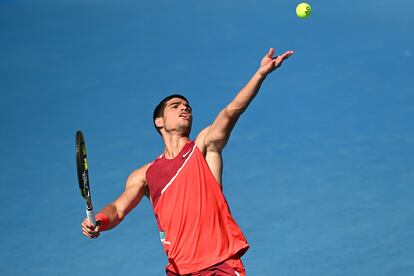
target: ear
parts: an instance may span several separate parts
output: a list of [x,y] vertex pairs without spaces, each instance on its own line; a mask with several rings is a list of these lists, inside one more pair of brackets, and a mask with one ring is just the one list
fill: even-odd
[[161,117],[159,117],[155,119],[155,124],[157,128],[162,128],[163,126],[163,118]]

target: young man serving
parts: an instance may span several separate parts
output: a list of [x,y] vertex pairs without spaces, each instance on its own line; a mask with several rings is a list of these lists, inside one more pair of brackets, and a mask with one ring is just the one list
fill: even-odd
[[149,194],[160,232],[161,241],[168,258],[167,275],[245,275],[245,270],[240,258],[247,250],[249,245],[232,216],[222,191],[222,152],[238,119],[255,97],[267,75],[279,67],[285,59],[292,55],[294,51],[288,51],[281,55],[274,57],[274,50],[272,47],[261,61],[259,69],[235,97],[217,116],[211,125],[202,130],[193,141],[189,139],[192,123],[192,110],[187,99],[183,96],[175,94],[164,98],[154,110],[153,122],[164,143],[164,152],[160,157],[136,170],[128,177],[124,192],[113,202],[101,210],[96,216],[97,226],[93,227],[86,218],[82,224],[83,234],[90,238],[97,238],[101,232],[111,229],[118,225],[132,209],[136,207],[145,194]]

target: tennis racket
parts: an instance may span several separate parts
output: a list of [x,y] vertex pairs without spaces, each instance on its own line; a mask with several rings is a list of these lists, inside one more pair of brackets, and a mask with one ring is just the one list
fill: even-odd
[[83,134],[79,129],[76,133],[76,158],[77,172],[79,185],[81,196],[85,199],[86,203],[86,214],[89,222],[95,226],[96,222],[92,204],[89,182],[87,156],[85,142]]

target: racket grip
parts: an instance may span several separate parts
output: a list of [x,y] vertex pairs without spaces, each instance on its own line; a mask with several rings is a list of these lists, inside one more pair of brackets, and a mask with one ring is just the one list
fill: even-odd
[[95,215],[93,210],[86,210],[86,214],[89,221],[89,222],[95,226],[96,226],[96,224]]

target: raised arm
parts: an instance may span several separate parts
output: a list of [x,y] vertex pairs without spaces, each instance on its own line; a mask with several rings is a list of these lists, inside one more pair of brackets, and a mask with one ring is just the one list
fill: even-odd
[[257,71],[249,81],[239,92],[236,96],[218,115],[210,126],[203,130],[197,138],[197,143],[200,148],[206,149],[211,151],[220,152],[226,144],[233,128],[241,114],[246,110],[250,103],[256,96],[263,82],[267,75],[282,65],[283,61],[293,54],[293,51],[288,51],[281,55],[274,57],[274,49],[270,48],[268,53],[262,58],[259,69]]
[[97,225],[95,228],[86,218],[81,225],[82,227],[83,234],[89,238],[97,238],[100,232],[111,229],[118,225],[131,210],[135,208],[145,194],[146,190],[146,186],[145,175],[149,164],[148,164],[132,172],[128,178],[125,185],[125,191],[113,202],[104,207],[96,216]]

